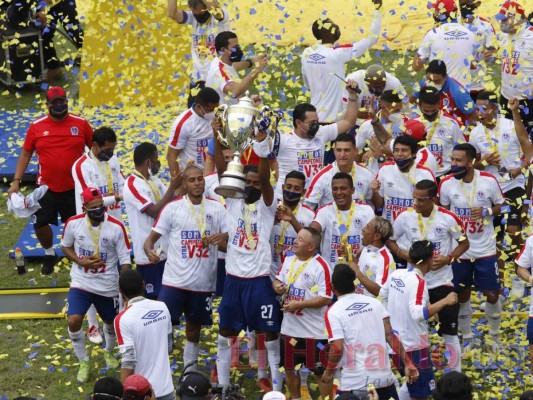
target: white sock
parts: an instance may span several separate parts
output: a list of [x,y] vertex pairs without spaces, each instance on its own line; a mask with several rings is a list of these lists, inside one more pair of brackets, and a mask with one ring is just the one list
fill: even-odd
[[268,374],[268,370],[266,369],[258,369],[258,380],[265,378],[266,380]]
[[501,322],[501,315],[502,309],[501,304],[498,300],[494,305],[486,301],[485,312],[489,326],[489,334],[494,335],[499,335],[499,330]]
[[272,377],[273,387],[273,391],[281,391],[283,388],[283,380],[282,375],[279,369],[280,367],[280,339],[278,338],[274,340],[266,342],[267,355]]
[[231,339],[220,335],[218,335],[217,360],[216,360],[218,379],[218,383],[222,385],[229,385],[230,381],[230,371],[231,351],[231,347],[230,345]]
[[443,334],[443,336],[447,351],[451,354],[448,359],[449,368],[454,371],[461,372],[461,348],[458,336],[456,335],[451,335]]
[[55,251],[54,247],[52,245],[52,247],[45,249],[44,248],[45,254],[45,255],[50,256],[54,256],[56,254]]
[[82,329],[78,330],[80,331],[74,332],[68,331],[74,350],[74,352],[77,357],[79,361],[88,361],[89,359],[86,353],[85,346],[86,341],[86,337]]
[[301,387],[307,386],[307,380],[309,373],[310,372],[306,369],[302,368],[299,371],[299,372],[301,383]]
[[105,350],[106,352],[110,352],[115,348],[116,344],[116,336],[113,325],[109,325],[105,323],[103,323],[103,328],[105,340]]
[[88,310],[86,316],[87,314],[88,323],[89,327],[94,326],[98,327],[99,329],[99,325],[97,316],[97,312],[95,307],[94,304],[91,304],[90,308]]
[[402,400],[410,400],[411,398],[406,383],[403,383],[398,392],[399,399]]
[[197,365],[199,350],[199,343],[189,342],[191,341],[186,340],[183,353],[183,358],[184,366],[191,365],[187,370],[197,370]]
[[258,362],[257,357],[256,342],[256,338],[255,331],[251,331],[251,332],[247,331],[246,336],[248,337],[249,341],[248,345],[249,351],[249,362],[250,366],[254,366]]
[[464,338],[468,338],[469,339],[473,337],[473,334],[471,328],[472,312],[471,303],[469,299],[466,303],[460,303],[460,308],[458,318],[458,325],[461,332]]

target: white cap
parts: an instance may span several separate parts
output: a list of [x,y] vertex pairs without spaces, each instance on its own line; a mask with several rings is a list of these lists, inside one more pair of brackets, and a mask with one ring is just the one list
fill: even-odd
[[286,400],[286,396],[282,393],[277,391],[272,391],[267,393],[263,396],[263,400]]

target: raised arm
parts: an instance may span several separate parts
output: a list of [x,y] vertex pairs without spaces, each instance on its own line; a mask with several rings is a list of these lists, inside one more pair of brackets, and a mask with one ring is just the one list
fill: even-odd
[[348,80],[346,88],[348,92],[348,105],[345,112],[342,120],[337,121],[337,133],[340,134],[345,133],[354,127],[357,119],[358,113],[358,94],[361,90],[357,88],[357,83],[353,80]]
[[533,145],[530,140],[526,129],[521,118],[519,110],[519,99],[513,98],[508,101],[508,108],[511,110],[515,129],[526,163],[530,163],[533,157]]
[[185,19],[184,15],[185,15],[183,10],[178,9],[177,2],[177,0],[168,0],[167,7],[167,15],[174,20],[179,23],[183,23]]

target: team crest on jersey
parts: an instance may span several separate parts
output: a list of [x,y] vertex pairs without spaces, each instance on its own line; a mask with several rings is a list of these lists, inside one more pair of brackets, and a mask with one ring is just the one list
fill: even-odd
[[362,191],[363,189],[363,182],[359,181],[358,182],[357,180],[356,185],[357,190]]
[[434,228],[434,231],[437,236],[438,236],[442,235],[444,230],[443,229],[442,227],[438,226]]
[[78,136],[79,132],[78,128],[74,126],[70,128],[71,134],[74,136]]
[[212,223],[213,219],[212,215],[210,214],[206,214],[206,219],[207,223]]
[[450,100],[448,98],[444,98],[442,101],[443,107],[449,107],[450,103]]
[[303,278],[306,282],[307,281],[310,279],[310,274],[306,272],[303,274]]
[[145,287],[146,293],[153,293],[154,291],[154,289],[153,284],[148,283],[148,284],[145,285]]
[[355,227],[360,228],[362,228],[362,220],[358,218],[356,218],[355,217],[354,222]]
[[109,243],[109,239],[105,237],[101,239],[102,244],[103,246],[107,246]]
[[398,287],[405,287],[405,286],[404,282],[400,279],[396,278],[392,278],[393,283]]
[[508,132],[503,132],[502,137],[502,141],[507,142],[509,142],[511,139],[510,133]]
[[142,317],[141,319],[153,320],[160,316],[163,312],[162,310],[151,310]]
[[445,136],[445,130],[441,128],[439,128],[436,133],[437,138],[438,137],[442,137]]
[[117,175],[117,171],[115,167],[111,168],[111,170],[113,175]]
[[367,307],[368,305],[369,307],[369,303],[354,303],[352,304],[346,308],[346,311],[361,311]]
[[485,196],[484,192],[479,191],[478,193],[477,191],[477,199],[480,200],[485,200]]

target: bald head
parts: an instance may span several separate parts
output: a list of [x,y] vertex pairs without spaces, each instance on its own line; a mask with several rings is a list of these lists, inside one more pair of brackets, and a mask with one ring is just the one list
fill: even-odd
[[190,176],[192,172],[196,172],[197,174],[198,170],[202,176],[203,174],[203,169],[199,166],[197,164],[193,164],[185,167],[185,168],[183,171],[183,175],[184,179],[186,179]]
[[371,93],[379,97],[383,92],[385,88],[386,84],[386,73],[384,69],[381,65],[377,64],[373,64],[368,67],[365,72],[365,81]]

